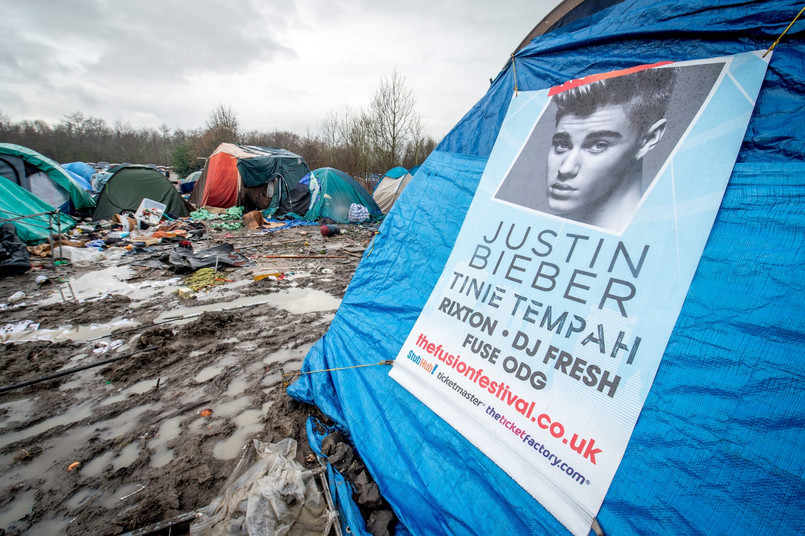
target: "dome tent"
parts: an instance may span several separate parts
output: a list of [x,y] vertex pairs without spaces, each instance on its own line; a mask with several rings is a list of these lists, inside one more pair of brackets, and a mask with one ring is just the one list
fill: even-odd
[[386,172],[382,179],[377,185],[373,193],[373,197],[385,215],[388,213],[394,204],[405,189],[412,178],[413,174],[403,167],[395,167]]
[[0,143],[0,176],[25,189],[44,202],[66,213],[71,213],[77,210],[92,208],[94,204],[92,197],[56,162],[29,148],[9,143]]
[[168,179],[161,173],[151,167],[143,165],[123,164],[112,169],[112,175],[106,182],[98,197],[97,206],[92,216],[92,220],[110,219],[123,211],[136,212],[144,198],[166,205],[164,213],[177,217],[188,217],[191,209]]
[[[796,129],[803,99],[804,21],[797,22],[774,51],[715,223],[654,382],[621,463],[597,517],[606,534],[654,534],[658,531],[683,534],[797,534],[802,527],[803,438],[802,387],[798,359],[804,337],[801,319],[803,284],[798,276],[805,253],[800,235],[804,145]],[[592,74],[660,62],[719,57],[769,48],[802,7],[791,1],[746,2],[728,1],[691,2],[637,0],[619,3],[536,36],[511,57],[488,91],[453,129],[421,167],[429,178],[427,185],[414,181],[386,218],[369,257],[364,258],[326,335],[309,352],[302,371],[363,365],[396,355],[435,285],[466,216],[515,91],[541,90]],[[305,375],[288,389],[293,396],[312,403],[349,432],[376,482],[402,523],[412,534],[566,534],[564,527],[508,475],[447,424],[389,379],[387,367],[368,367],[348,377],[337,372]],[[404,290],[389,288],[388,281],[409,281]],[[466,496],[484,508],[466,509]]]
[[383,218],[382,212],[369,193],[354,179],[345,172],[332,168],[326,167],[312,171],[302,179],[300,183],[307,182],[310,194],[310,204],[305,216],[306,221],[317,221],[326,217],[336,223],[349,223],[349,208],[354,203],[366,207],[369,213],[369,221],[377,221]]

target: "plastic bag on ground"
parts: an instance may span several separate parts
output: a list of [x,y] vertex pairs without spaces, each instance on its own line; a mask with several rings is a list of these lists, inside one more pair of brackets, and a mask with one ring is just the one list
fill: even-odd
[[296,453],[296,440],[286,438],[277,443],[267,445],[255,439],[249,446],[219,495],[190,526],[190,534],[196,536],[237,535],[264,536],[324,536],[329,534],[337,515],[328,509],[324,496],[317,483],[317,472],[304,469],[294,458]]

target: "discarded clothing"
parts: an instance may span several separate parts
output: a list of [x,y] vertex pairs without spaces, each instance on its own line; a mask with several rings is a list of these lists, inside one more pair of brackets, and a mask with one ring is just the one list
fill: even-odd
[[175,273],[180,274],[184,274],[192,272],[202,268],[214,268],[224,266],[229,266],[238,267],[245,266],[251,263],[249,259],[234,250],[232,244],[227,243],[195,253],[190,248],[182,247],[178,247],[168,254],[166,259],[164,255],[162,260],[172,265]]

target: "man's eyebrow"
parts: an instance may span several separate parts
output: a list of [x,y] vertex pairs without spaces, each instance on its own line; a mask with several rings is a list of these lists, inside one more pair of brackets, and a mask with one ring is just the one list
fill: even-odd
[[609,130],[602,130],[600,131],[595,131],[590,133],[585,136],[585,141],[592,141],[600,139],[622,139],[624,136],[620,132]]
[[557,141],[559,140],[563,141],[571,139],[569,133],[565,132],[557,132],[553,134],[552,139],[553,141]]

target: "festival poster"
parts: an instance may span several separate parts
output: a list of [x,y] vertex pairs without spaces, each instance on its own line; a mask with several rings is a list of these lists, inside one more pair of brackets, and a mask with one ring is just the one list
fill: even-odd
[[390,376],[457,430],[521,485],[573,534],[586,536],[614,477],[656,373],[714,221],[764,77],[768,60],[755,52],[726,57],[646,66],[574,80],[552,89],[514,95],[460,233],[437,284],[395,360]]

